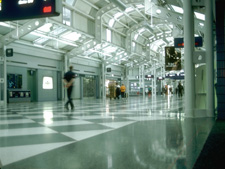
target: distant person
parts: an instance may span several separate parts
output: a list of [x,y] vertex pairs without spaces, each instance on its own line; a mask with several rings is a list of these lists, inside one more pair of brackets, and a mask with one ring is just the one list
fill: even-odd
[[182,97],[183,91],[183,85],[182,87],[181,82],[179,82],[178,87],[178,97]]
[[126,88],[124,84],[122,84],[121,88],[120,86],[121,96],[123,98],[125,98],[125,94]]
[[73,104],[71,96],[73,88],[73,84],[75,77],[75,73],[73,71],[73,66],[70,66],[69,69],[69,71],[64,74],[64,79],[63,77],[65,86],[67,89],[67,94],[68,100],[65,105],[65,107],[68,111],[69,109],[68,105],[70,104],[72,111],[74,108],[74,104]]
[[116,84],[116,99],[119,99],[120,93],[121,95],[120,87],[117,82]]

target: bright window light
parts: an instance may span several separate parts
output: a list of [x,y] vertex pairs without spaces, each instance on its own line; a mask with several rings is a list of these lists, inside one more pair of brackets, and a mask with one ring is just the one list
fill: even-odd
[[134,39],[135,40],[137,40],[139,34],[135,34]]
[[137,8],[144,8],[144,5],[140,4],[136,5]]
[[159,47],[154,44],[151,44],[150,49],[156,52],[157,52],[158,48]]
[[117,49],[117,47],[107,46],[109,47],[104,48],[103,51],[107,53],[112,53],[116,51]]
[[61,36],[63,38],[73,41],[77,41],[81,36],[82,35],[76,32],[69,32],[71,33],[67,33]]
[[45,24],[39,28],[38,29],[39,31],[46,32],[50,32],[51,31],[50,28],[52,27],[52,23],[47,23]]
[[139,30],[138,29],[139,34],[140,34],[146,30],[143,28]]
[[132,46],[135,47],[135,42],[132,42]]
[[114,27],[113,26],[115,22],[115,19],[113,17],[111,20],[110,18],[109,25],[110,27]]
[[196,18],[201,20],[205,20],[205,15],[197,12],[194,12],[196,16]]
[[33,41],[35,43],[41,44],[47,41],[49,39],[47,38],[41,38],[43,37],[39,38]]
[[58,35],[66,31],[68,29],[65,28],[59,27],[57,28],[52,31],[51,30],[51,34],[56,35]]
[[202,28],[204,25],[203,23],[199,23],[199,24]]
[[53,78],[51,77],[45,77],[47,76],[43,77],[43,83],[42,88],[45,89],[53,89]]
[[125,12],[128,13],[134,10],[132,7],[128,7],[130,8],[126,8]]
[[160,8],[159,10],[158,8],[156,11],[157,14],[160,14],[161,12]]
[[161,40],[157,40],[154,44],[158,46],[163,45],[165,42],[164,41],[160,39]]
[[71,10],[67,9],[68,8],[63,7],[63,24],[65,24],[69,26],[71,25]]
[[111,42],[111,30],[107,29],[106,30],[106,40],[109,42]]
[[115,14],[114,17],[116,19],[117,19],[123,15],[123,13],[121,12],[119,12]]
[[180,7],[176,7],[178,6],[171,5],[175,12],[182,14],[183,14],[183,9]]

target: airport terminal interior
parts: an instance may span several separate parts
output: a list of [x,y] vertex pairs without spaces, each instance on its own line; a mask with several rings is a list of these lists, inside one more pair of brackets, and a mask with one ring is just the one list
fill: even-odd
[[[225,117],[225,75],[225,49],[224,44],[225,30],[225,7],[223,0],[92,0],[18,0],[13,2],[0,1],[0,169],[131,169],[199,169],[213,168],[220,164],[213,160],[208,166],[207,154],[211,153],[207,146],[208,142],[213,146],[216,142],[209,142],[213,131],[224,131],[220,125],[220,130],[215,129],[218,120],[223,121]],[[65,105],[68,99],[67,87],[64,81],[65,74],[71,65],[75,75],[71,97],[75,108]],[[125,95],[121,94],[121,86],[125,86]],[[225,143],[222,147],[217,143],[221,150],[225,150]]]

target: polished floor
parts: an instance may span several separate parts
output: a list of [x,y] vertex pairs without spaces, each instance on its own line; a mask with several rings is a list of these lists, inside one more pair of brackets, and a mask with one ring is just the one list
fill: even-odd
[[186,119],[184,113],[184,100],[175,96],[158,96],[156,97],[132,97],[122,100],[111,100],[93,99],[75,100],[75,110],[71,111],[64,110],[64,102],[60,101],[56,102],[22,103],[14,103],[8,104],[7,108],[0,108],[0,165],[2,169],[191,169],[195,162],[215,121],[210,118]]

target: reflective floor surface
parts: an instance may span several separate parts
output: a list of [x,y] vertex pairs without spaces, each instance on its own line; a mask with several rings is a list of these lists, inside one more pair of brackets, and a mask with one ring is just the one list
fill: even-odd
[[25,103],[9,103],[7,108],[0,108],[0,167],[2,164],[2,169],[191,169],[195,162],[214,123],[214,119],[208,118],[186,119],[184,113],[184,101],[175,96],[158,96],[156,97],[132,97],[122,100],[111,100],[93,99],[75,100],[75,110],[71,111],[65,110],[63,101],[53,102]]

